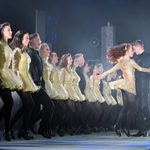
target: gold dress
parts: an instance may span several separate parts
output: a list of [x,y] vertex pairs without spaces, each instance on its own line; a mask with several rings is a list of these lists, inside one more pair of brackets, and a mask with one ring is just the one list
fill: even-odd
[[114,67],[107,71],[102,74],[101,75],[102,78],[107,75],[115,71],[120,69],[122,71],[123,75],[123,79],[115,80],[117,81],[110,82],[110,87],[113,89],[122,89],[129,92],[135,94],[136,96],[135,80],[135,69],[136,69],[142,72],[150,72],[150,69],[148,69],[141,67],[133,60],[129,58],[123,57],[121,57],[118,61],[118,62]]
[[47,59],[43,58],[42,57],[43,67],[43,78],[45,82],[45,88],[46,92],[49,96],[51,98],[55,98],[53,99],[58,98],[58,94],[54,87],[53,86],[53,85],[50,79],[51,74],[53,67],[48,61]]
[[122,106],[124,105],[123,100],[123,98],[122,93],[120,89],[117,89],[117,93],[116,98],[119,105]]
[[92,87],[91,87],[93,90],[93,92],[95,96],[97,101],[101,103],[104,103],[105,101],[105,100],[101,93],[100,88],[100,80],[94,79],[93,76],[93,74],[90,78],[91,83]]
[[68,93],[69,99],[75,101],[79,100],[79,98],[74,88],[73,87],[73,82],[74,78],[73,71],[71,68],[67,67],[66,68],[62,68],[61,71],[61,76],[60,74],[61,78],[61,82]]
[[67,100],[68,98],[68,94],[66,90],[63,86],[63,85],[60,81],[60,70],[56,67],[58,66],[53,66],[53,69],[51,70],[50,79],[54,88],[57,92],[58,93],[58,97],[56,97],[60,100]]
[[80,78],[78,74],[77,74],[75,70],[73,70],[74,79],[73,80],[73,87],[77,94],[79,98],[78,101],[84,101],[85,100],[85,96],[81,93],[81,91],[79,87]]
[[111,94],[111,89],[108,82],[107,82],[103,80],[103,93],[105,100],[108,105],[116,105],[117,103],[113,96]]
[[0,83],[2,87],[2,88],[15,89],[20,89],[22,88],[22,84],[23,84],[21,80],[10,67],[13,57],[13,53],[11,48],[7,45],[9,44],[0,41],[0,79],[1,79]]
[[85,91],[84,92],[86,97],[89,102],[93,103],[97,102],[96,98],[90,87],[90,78],[85,74],[84,73],[85,83],[86,81]]
[[26,51],[22,51],[20,48],[16,48],[16,50],[15,48],[13,52],[14,54],[13,65],[14,71],[15,69],[18,73],[18,77],[19,75],[20,77],[23,82],[23,86],[22,91],[27,92],[34,92],[38,90],[38,88],[34,83],[29,72],[29,67],[31,60],[30,56],[28,55]]

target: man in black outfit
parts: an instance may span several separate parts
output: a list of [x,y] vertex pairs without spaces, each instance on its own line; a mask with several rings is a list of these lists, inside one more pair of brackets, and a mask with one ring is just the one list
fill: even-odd
[[[32,96],[34,100],[35,104],[31,118],[31,124],[34,125],[34,124],[38,119],[38,118],[41,114],[42,121],[41,119],[40,128],[40,134],[47,138],[51,138],[50,129],[51,131],[51,122],[53,111],[53,104],[49,97],[46,93],[44,89],[44,83],[42,75],[43,73],[43,66],[41,57],[39,55],[39,50],[41,43],[40,37],[38,33],[33,33],[35,34],[30,35],[30,48],[28,51],[28,53],[31,59],[30,68],[30,70],[31,76],[35,84],[40,87],[40,90],[38,92],[32,93]],[[41,104],[42,106],[42,111],[41,108]]]
[[[138,120],[139,130],[134,136],[146,136],[147,132],[146,131],[146,124],[145,124],[150,116],[150,108],[149,106],[150,102],[150,98],[148,97],[150,90],[149,92],[150,80],[150,75],[147,73],[145,73],[137,71],[135,73],[136,81],[137,99],[137,109],[138,113],[142,113],[142,118]],[[135,61],[141,66],[145,68],[150,68],[150,54],[144,51],[144,45],[142,41],[141,40],[137,40],[137,41],[132,42],[132,47],[136,55],[135,57]]]

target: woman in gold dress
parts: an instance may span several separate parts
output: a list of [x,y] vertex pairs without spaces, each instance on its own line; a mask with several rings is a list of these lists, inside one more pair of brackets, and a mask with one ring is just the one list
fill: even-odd
[[40,55],[42,59],[43,65],[43,78],[45,82],[45,88],[46,92],[51,99],[57,99],[58,97],[58,93],[54,88],[52,83],[50,79],[51,74],[53,67],[48,61],[50,54],[50,49],[47,43],[42,43],[40,49]]
[[100,75],[103,69],[102,64],[96,64],[95,66],[94,64],[93,73],[90,77],[91,89],[93,92],[95,96],[97,101],[101,103],[101,104],[105,102],[105,100],[103,96],[102,95],[101,90],[100,92],[100,87],[101,79],[99,75]]
[[85,80],[85,91],[84,89],[85,96],[88,101],[90,105],[91,111],[88,117],[89,120],[88,123],[92,130],[93,131],[97,131],[98,127],[98,124],[101,112],[100,107],[100,105],[95,96],[93,91],[91,89],[90,74],[90,69],[91,69],[87,63],[85,63],[85,65],[83,67],[83,73]]
[[22,82],[17,76],[11,69],[11,62],[13,57],[13,53],[11,49],[8,45],[8,40],[12,38],[12,33],[11,28],[9,23],[5,22],[6,23],[0,24],[0,95],[4,104],[1,110],[0,115],[0,120],[5,119],[5,126],[4,137],[7,141],[11,141],[10,132],[10,122],[11,112],[13,104],[13,100],[11,94],[11,92],[12,90],[21,89],[22,85]]
[[19,30],[21,31],[17,31],[12,41],[11,45],[12,45],[14,49],[13,51],[14,55],[14,58],[12,62],[13,70],[16,72],[23,82],[23,88],[19,91],[17,91],[22,101],[23,106],[17,112],[12,120],[11,128],[22,115],[23,117],[22,127],[21,129],[18,133],[18,137],[20,138],[22,137],[27,140],[33,139],[33,137],[29,135],[29,134],[28,130],[31,128],[30,125],[31,114],[34,106],[34,102],[32,98],[31,93],[32,93],[36,92],[39,88],[35,85],[30,75],[29,70],[29,66],[31,61],[30,57],[27,53],[28,46],[29,42],[29,34],[25,31]]
[[58,134],[61,136],[63,136],[65,132],[64,133],[65,127],[65,122],[67,118],[66,117],[68,112],[67,111],[68,108],[67,107],[68,94],[66,90],[61,82],[60,77],[61,76],[60,72],[61,72],[58,66],[57,67],[58,61],[58,57],[56,53],[55,52],[51,52],[50,55],[49,59],[50,63],[51,64],[53,68],[51,72],[50,79],[52,83],[54,88],[57,92],[58,93],[57,104],[58,108],[57,106],[56,112],[59,117],[60,118],[56,118],[56,122],[58,122]]
[[50,55],[49,59],[50,63],[52,66],[52,68],[50,76],[50,80],[52,83],[55,90],[57,91],[58,95],[58,99],[64,101],[66,101],[68,98],[68,94],[66,90],[60,80],[60,70],[57,65],[58,61],[58,57],[56,53],[55,52],[51,52]]
[[73,62],[71,54],[68,53],[68,54],[63,55],[61,58],[60,62],[61,76],[61,82],[65,88],[68,93],[69,99],[72,101],[78,101],[76,100],[80,99],[77,94],[74,88],[73,87],[73,82],[74,78],[72,66],[72,60]]
[[108,113],[107,109],[107,105],[106,101],[103,96],[101,90],[101,86],[102,82],[100,76],[100,75],[103,71],[103,67],[102,64],[98,64],[100,63],[96,64],[93,66],[91,72],[92,70],[92,75],[90,77],[90,86],[91,90],[94,94],[94,96],[95,96],[98,103],[97,105],[99,106],[99,110],[98,115],[99,115],[99,119],[97,123],[98,123],[98,127],[102,127],[105,128],[104,123],[105,122],[104,119],[107,113]]
[[109,83],[111,79],[111,75],[108,75],[110,76],[106,76],[108,77],[104,79],[106,80],[102,80],[103,86],[103,95],[105,99],[106,103],[106,109],[105,107],[106,111],[105,110],[103,118],[105,129],[110,130],[112,130],[115,122],[114,119],[115,121],[115,112],[117,112],[118,113],[116,109],[117,109],[117,102],[113,96],[112,95],[112,91],[110,87]]
[[131,119],[132,121],[131,117],[133,117],[135,112],[135,103],[136,99],[135,98],[136,94],[135,81],[135,69],[136,69],[142,72],[150,72],[150,69],[142,68],[133,60],[129,58],[133,56],[133,52],[132,47],[130,44],[123,44],[110,48],[107,55],[110,62],[114,64],[114,67],[113,67],[99,76],[102,78],[120,69],[122,71],[123,77],[124,78],[111,82],[110,83],[110,87],[113,89],[121,89],[123,97],[123,102],[124,104],[122,109],[120,113],[119,114],[115,127],[115,131],[117,135],[121,136],[121,132],[122,122],[124,118],[127,118],[126,122],[127,124],[127,129],[126,133],[128,137],[130,135],[129,128],[130,130]]
[[[53,101],[55,105],[54,113],[52,121],[52,130],[56,131],[56,127],[57,129],[57,133],[61,136],[65,135],[64,134],[63,130],[64,122],[64,112],[65,114],[64,107],[64,102],[67,98],[68,97],[64,94],[68,94],[67,93],[63,87],[61,83],[60,85],[60,72],[56,66],[56,63],[58,63],[58,59],[53,59],[56,57],[52,56],[57,53],[51,52],[50,53],[50,49],[46,42],[41,45],[40,52],[40,54],[42,58],[43,64],[43,76],[45,83],[45,88],[46,92]],[[48,61],[49,59],[50,57],[50,62]],[[64,93],[65,91],[66,93]]]
[[70,135],[71,134],[73,133],[75,125],[75,121],[76,111],[75,102],[76,102],[80,99],[75,90],[73,87],[73,80],[75,79],[72,68],[72,60],[73,62],[71,54],[67,53],[68,54],[64,54],[61,58],[60,63],[61,75],[60,73],[61,80],[60,80],[64,87],[68,93],[68,98],[67,105],[69,109],[67,115],[68,120],[67,122]]

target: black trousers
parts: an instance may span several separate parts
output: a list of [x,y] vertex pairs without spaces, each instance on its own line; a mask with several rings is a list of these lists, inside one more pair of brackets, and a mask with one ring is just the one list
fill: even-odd
[[[41,128],[43,131],[47,131],[51,130],[51,125],[52,117],[53,113],[54,105],[52,101],[49,97],[44,90],[44,89],[41,88],[39,91],[31,94],[35,104],[33,110],[31,117],[31,121],[30,122],[32,127],[36,121],[41,117],[42,121],[41,119]],[[42,106],[42,111],[41,108],[41,104]]]
[[32,111],[34,106],[34,102],[31,95],[31,92],[27,92],[17,91],[17,92],[20,97],[22,102],[22,106],[16,113],[12,119],[11,123],[11,127],[12,129],[14,125],[22,116],[23,118],[21,129],[25,131],[29,130],[30,126],[30,123],[29,123]]
[[10,120],[11,114],[13,103],[13,99],[11,93],[11,91],[7,89],[1,89],[0,87],[0,95],[4,104],[0,112],[0,122],[4,117],[5,121],[5,130],[8,131],[10,130]]
[[[143,118],[139,117],[136,123],[137,124],[137,128],[141,131],[147,130],[146,129],[146,128],[150,128],[150,103],[149,92],[150,80],[149,78],[145,78],[145,80],[142,76],[142,78],[138,78],[137,82],[136,86],[137,84],[137,94],[136,99],[137,103],[136,107],[137,105],[137,115],[139,116],[143,115],[142,116],[142,117]],[[141,120],[139,119],[141,118]]]
[[139,77],[136,84],[137,92],[138,102],[138,106],[141,110],[145,112],[145,111],[149,110],[150,113],[149,102],[150,104],[148,96],[149,93],[150,79],[146,78],[146,79],[141,78],[140,80]]

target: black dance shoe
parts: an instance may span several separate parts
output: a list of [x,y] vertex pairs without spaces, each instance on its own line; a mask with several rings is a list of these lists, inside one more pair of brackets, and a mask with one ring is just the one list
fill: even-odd
[[115,124],[114,129],[114,130],[117,136],[118,134],[119,138],[121,135],[121,131]]
[[11,130],[10,134],[12,139],[15,139],[15,136],[13,131]]
[[33,128],[35,127],[31,127],[30,129],[33,134],[38,134],[38,132]]
[[19,130],[18,135],[19,140],[20,138],[24,138],[25,140],[29,140],[33,139],[33,136],[30,136],[28,132],[26,131],[20,131]]
[[139,131],[131,136],[136,137],[140,137],[141,136],[146,137],[147,135],[147,131]]
[[50,139],[51,138],[51,134],[47,131],[42,131],[41,134],[43,137]]
[[4,130],[4,131],[3,135],[6,141],[11,141],[11,135],[9,131]]
[[130,135],[130,131],[127,129],[122,129],[122,133],[123,131],[126,135],[127,136],[129,137]]
[[84,134],[90,134],[90,132],[89,131],[85,129],[81,129],[81,133]]
[[61,129],[57,131],[58,135],[61,137],[62,137],[66,134],[64,134],[64,130]]
[[55,138],[56,134],[55,130],[50,130],[49,133],[53,138],[54,136]]

